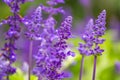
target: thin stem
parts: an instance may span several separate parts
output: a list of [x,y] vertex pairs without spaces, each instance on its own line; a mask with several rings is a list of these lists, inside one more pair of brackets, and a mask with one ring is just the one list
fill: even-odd
[[30,41],[29,54],[29,65],[28,76],[28,80],[30,80],[31,69],[32,63],[32,53],[33,47],[33,43],[34,42]]
[[79,80],[82,80],[82,75],[83,71],[84,59],[84,55],[82,55],[81,66],[80,64],[81,68],[80,69]]
[[93,75],[92,80],[95,80],[96,70],[96,66],[97,56],[94,56],[94,64],[93,71]]

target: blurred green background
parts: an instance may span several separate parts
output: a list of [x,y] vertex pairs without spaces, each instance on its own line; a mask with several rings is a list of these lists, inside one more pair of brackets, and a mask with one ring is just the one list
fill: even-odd
[[[76,53],[76,57],[74,58],[68,58],[68,59],[64,64],[63,70],[64,69],[66,69],[72,72],[72,78],[66,79],[64,80],[78,80],[78,79],[80,68],[81,55],[79,53],[77,49],[78,47],[78,43],[81,42],[80,35],[80,34],[84,28],[86,23],[87,23],[90,18],[97,18],[97,17],[102,10],[105,9],[107,12],[107,25],[106,23],[107,30],[105,35],[103,36],[106,40],[104,44],[100,46],[105,50],[105,51],[102,56],[99,56],[97,61],[97,65],[96,80],[120,80],[120,73],[117,72],[115,67],[115,63],[118,61],[120,61],[120,0],[64,0],[67,2],[64,4],[59,5],[62,6],[63,6],[67,14],[65,15],[72,15],[73,17],[73,25],[72,29],[73,35],[74,36],[76,37],[71,39],[67,42],[71,45],[73,51]],[[93,61],[93,56],[88,56],[90,57],[85,57],[84,69],[83,76],[83,80],[90,80],[92,79]],[[23,16],[27,14],[31,8],[35,8],[41,4],[45,4],[45,1],[47,0],[34,0],[34,2],[28,2],[22,5],[21,9],[20,14],[21,15]],[[11,14],[10,11],[10,9],[0,0],[0,20],[1,20],[5,18]],[[11,80],[24,80],[24,76],[25,77],[22,71],[18,69],[18,73],[14,74],[16,75],[11,76]],[[58,22],[59,21],[61,21],[58,19],[61,19],[59,15],[57,17]],[[36,80],[37,79],[33,76],[32,75],[32,80]]]

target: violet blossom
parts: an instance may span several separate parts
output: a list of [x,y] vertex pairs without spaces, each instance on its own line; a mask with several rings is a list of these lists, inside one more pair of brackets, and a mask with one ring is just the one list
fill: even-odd
[[2,48],[2,52],[0,58],[0,63],[1,61],[0,68],[0,73],[1,77],[0,78],[2,79],[6,77],[6,79],[9,79],[9,76],[15,73],[16,71],[16,67],[15,69],[12,65],[16,60],[16,51],[17,49],[15,45],[16,45],[16,40],[18,40],[20,36],[20,34],[21,28],[20,30],[21,17],[19,16],[20,4],[22,4],[26,1],[24,0],[3,0],[11,9],[11,11],[13,15],[9,16],[6,20],[2,20],[1,24],[4,25],[2,24],[7,24],[9,27],[9,29],[6,33],[5,38],[6,42],[5,43],[4,48]]
[[91,19],[88,23],[86,28],[84,34],[82,34],[82,39],[86,42],[84,44],[82,43],[78,44],[80,45],[79,50],[81,54],[86,55],[101,55],[104,50],[102,49],[100,49],[99,44],[104,44],[102,43],[106,40],[102,38],[99,38],[103,35],[104,35],[105,30],[106,30],[105,26],[106,22],[105,21],[106,17],[105,19],[106,15],[106,11],[104,10],[103,10],[98,17],[97,21],[96,19],[94,24],[93,19]]
[[[66,74],[68,73],[62,72],[61,71],[62,63],[66,58],[66,57],[70,55],[72,56],[73,54],[74,53],[70,51],[66,51],[66,50],[68,46],[66,43],[66,41],[70,36],[71,35],[70,30],[72,19],[71,15],[70,17],[69,15],[61,25],[59,29],[57,30],[54,29],[55,23],[54,19],[53,18],[49,18],[48,17],[47,22],[46,24],[49,26],[45,26],[42,36],[40,46],[39,44],[39,49],[38,53],[35,57],[36,61],[36,67],[33,69],[33,73],[37,75],[39,79],[39,80],[44,79],[46,79],[53,80],[51,79],[60,80],[64,78],[68,77],[70,76]],[[48,25],[49,24],[54,24],[52,25]]]
[[84,60],[84,56],[94,55],[94,62],[93,75],[92,80],[95,80],[96,66],[96,62],[98,54],[99,55],[103,55],[101,54],[105,51],[102,49],[101,49],[99,45],[102,44],[104,44],[102,43],[106,40],[102,38],[100,38],[104,35],[106,28],[105,26],[106,22],[106,12],[107,11],[103,10],[98,17],[98,19],[96,19],[94,23],[93,19],[90,19],[90,20],[87,25],[85,30],[81,37],[84,42],[85,43],[80,43],[79,45],[79,49],[78,49],[81,55],[82,55],[81,66],[80,75],[79,80],[83,79],[82,78],[83,66]]
[[[43,28],[43,32],[39,34],[40,36],[36,38],[40,41],[40,43],[38,47],[38,51],[37,55],[34,56],[36,60],[36,65],[34,69],[33,70],[33,75],[34,73],[37,77],[38,75],[38,80],[47,79],[51,80],[55,79],[56,80],[60,80],[64,78],[70,77],[71,76],[67,73],[63,71],[61,71],[62,63],[67,57],[68,56],[74,56],[74,54],[73,52],[69,50],[67,51],[68,46],[66,42],[66,40],[68,40],[71,35],[70,29],[72,25],[71,26],[72,22],[72,17],[70,16],[67,17],[63,23],[62,21],[60,28],[56,29],[55,28],[57,22],[53,17],[53,15],[55,15],[64,11],[63,10],[62,8],[55,8],[53,7],[58,3],[63,3],[63,1],[61,0],[61,2],[60,2],[56,0],[49,0],[48,2],[49,6],[44,6],[42,5],[40,6],[43,12],[44,11],[49,14],[48,15],[47,19],[43,19],[41,22],[41,24]],[[54,4],[55,2],[55,5]]]
[[42,18],[41,11],[41,7],[39,6],[31,16],[32,17],[26,18],[27,17],[23,18],[23,20],[22,21],[26,27],[27,30],[25,34],[27,38],[29,38],[30,40],[34,40],[38,39],[36,38],[40,36],[40,30],[42,26]]

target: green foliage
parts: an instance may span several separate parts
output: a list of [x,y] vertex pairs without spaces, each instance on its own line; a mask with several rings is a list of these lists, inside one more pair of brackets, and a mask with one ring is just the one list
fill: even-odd
[[24,75],[22,71],[18,68],[17,67],[17,71],[13,76],[12,74],[9,78],[11,79],[9,80],[24,80]]
[[[28,78],[26,74],[22,72],[19,68],[17,68],[17,72],[13,75],[9,76],[9,80],[27,80],[27,78]],[[31,76],[31,80],[38,80],[38,78],[36,76],[32,75]]]

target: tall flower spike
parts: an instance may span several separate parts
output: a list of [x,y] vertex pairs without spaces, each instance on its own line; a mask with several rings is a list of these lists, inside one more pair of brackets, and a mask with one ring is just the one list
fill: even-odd
[[79,45],[79,49],[78,49],[80,53],[80,54],[84,55],[88,55],[87,56],[92,54],[93,50],[92,52],[93,40],[94,40],[93,29],[92,29],[94,25],[93,20],[94,19],[90,19],[86,27],[85,31],[81,36],[81,37],[84,41],[86,43],[80,43]]
[[28,60],[29,64],[28,77],[29,80],[30,80],[30,76],[32,68],[31,69],[32,63],[32,57],[33,53],[32,55],[33,49],[33,41],[40,40],[41,40],[41,35],[42,31],[41,33],[42,29],[41,31],[42,27],[42,24],[41,26],[42,22],[42,14],[41,7],[40,6],[36,8],[34,12],[35,13],[31,13],[33,14],[28,18],[23,18],[22,22],[23,22],[26,27],[27,30],[25,34],[26,36],[30,41],[29,55],[29,62]]
[[101,55],[104,50],[100,49],[99,44],[101,44],[106,40],[101,38],[99,38],[103,35],[104,35],[105,30],[106,30],[105,26],[106,22],[105,21],[106,17],[105,19],[106,15],[106,11],[104,10],[103,10],[98,17],[98,18],[99,19],[95,20],[95,24],[94,24],[92,19],[89,21],[87,25],[84,33],[81,38],[85,41],[85,44],[81,43],[78,45],[80,45],[79,50],[81,54],[89,55],[93,54],[94,55]]
[[105,19],[106,21],[106,10],[103,10],[98,17],[99,18],[95,21],[95,25],[93,29],[94,29],[95,33],[95,35],[98,37],[102,37],[100,36],[104,35],[104,33],[106,29],[105,25],[106,23]]
[[106,29],[105,25],[106,23],[106,12],[107,11],[103,10],[98,17],[98,18],[99,19],[95,20],[95,24],[93,28],[94,32],[94,37],[95,35],[94,40],[94,42],[96,46],[95,46],[93,55],[101,55],[103,51],[104,53],[104,50],[102,49],[100,49],[99,44],[104,44],[102,43],[106,40],[101,38],[104,34]]
[[40,31],[42,27],[41,25],[42,17],[41,11],[41,7],[39,6],[40,7],[36,8],[35,12],[32,14],[30,18],[25,18],[22,20],[25,25],[27,29],[27,32],[25,33],[27,38],[29,38],[31,40],[36,40],[38,36],[39,37],[41,32],[42,31]]
[[61,25],[59,31],[58,29],[58,33],[61,39],[68,39],[69,38],[71,34],[70,30],[72,25],[71,26],[72,21],[72,17],[70,16],[69,15]]
[[93,41],[94,37],[93,33],[93,29],[92,29],[94,25],[93,20],[94,19],[90,19],[87,25],[86,26],[85,31],[81,36],[81,37],[84,41],[84,43],[80,43],[79,45],[79,49],[78,49],[80,53],[82,56],[81,65],[79,77],[79,80],[82,80],[83,67],[84,63],[84,56],[88,56],[92,54],[93,50],[92,52]]
[[[58,80],[62,80],[64,78],[69,77],[69,75],[67,73],[63,72],[60,70],[62,66],[62,62],[66,59],[66,57],[70,55],[73,56],[73,53],[70,51],[66,51],[68,45],[67,45],[66,41],[70,35],[70,29],[72,21],[72,17],[68,16],[65,20],[61,25],[61,26],[58,30],[54,30],[53,27],[55,26],[51,27],[50,26],[52,25],[49,25],[49,27],[45,27],[44,30],[43,35],[45,36],[42,36],[40,46],[39,44],[39,49],[38,53],[35,57],[36,61],[36,66],[33,70],[33,73],[37,75],[39,78],[39,80],[45,79],[47,80],[51,80],[55,79]],[[55,23],[54,22],[54,21],[50,16],[48,20],[47,18],[47,24]],[[66,30],[66,29],[68,29],[67,33]],[[53,30],[52,32],[50,31]],[[50,20],[52,21],[49,21]]]
[[10,8],[13,15],[8,17],[7,19],[2,21],[2,24],[7,24],[9,27],[9,29],[6,33],[6,34],[5,38],[6,42],[3,49],[2,48],[2,52],[0,58],[0,62],[5,62],[2,64],[0,64],[0,76],[1,80],[6,77],[7,79],[8,80],[9,80],[9,76],[15,73],[16,71],[16,70],[13,66],[12,68],[12,64],[16,61],[16,54],[15,54],[16,52],[14,51],[18,49],[15,47],[15,43],[17,39],[18,40],[20,36],[20,28],[21,18],[18,13],[19,13],[20,8],[20,4],[22,4],[26,1],[24,0],[3,0]]
[[95,46],[93,56],[94,54],[94,62],[93,73],[92,80],[95,80],[96,70],[97,56],[98,55],[100,55],[105,51],[99,47],[99,44],[101,44],[106,40],[99,38],[104,35],[106,28],[105,29],[106,20],[105,22],[106,18],[106,12],[107,11],[103,10],[98,17],[98,18],[95,22],[95,24],[94,29],[93,27],[95,39],[94,40]]
[[[97,21],[96,19],[94,24],[92,18],[88,23],[86,27],[85,31],[82,36],[82,40],[83,39],[85,43],[84,44],[82,43],[79,44],[79,49],[78,49],[80,53],[81,55],[82,53],[82,58],[81,67],[82,68],[83,67],[84,55],[90,56],[88,55],[94,55],[94,61],[93,76],[93,80],[95,80],[96,65],[97,55],[101,55],[104,51],[104,50],[100,48],[99,44],[103,44],[103,43],[105,40],[101,38],[99,38],[103,35],[104,35],[106,28],[105,29],[106,20],[105,22],[106,18],[106,12],[107,11],[103,10],[98,17]],[[82,69],[81,69],[80,74],[80,80],[83,78],[81,78],[82,74]]]

